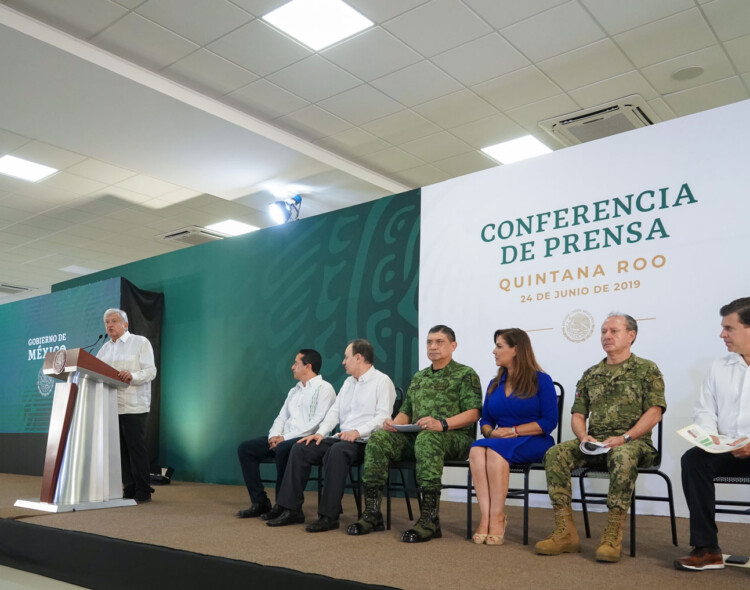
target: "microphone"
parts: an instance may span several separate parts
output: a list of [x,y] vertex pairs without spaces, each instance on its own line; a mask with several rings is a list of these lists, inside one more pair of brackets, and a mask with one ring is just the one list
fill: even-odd
[[97,345],[104,336],[104,334],[100,334],[94,343],[88,346],[84,347],[82,347],[82,350],[84,350],[88,351]]

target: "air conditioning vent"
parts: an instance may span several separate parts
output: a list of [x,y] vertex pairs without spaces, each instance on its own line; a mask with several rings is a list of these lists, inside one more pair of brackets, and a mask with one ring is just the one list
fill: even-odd
[[571,146],[642,127],[652,125],[659,120],[640,95],[632,95],[613,102],[539,122],[540,127],[559,141],[563,146]]
[[30,291],[33,288],[23,286],[13,285],[5,283],[0,283],[0,297],[6,296],[13,295]]
[[184,245],[191,246],[198,245],[230,237],[230,235],[211,230],[198,226],[193,225],[187,227],[172,231],[156,236],[157,240],[173,243],[178,243]]

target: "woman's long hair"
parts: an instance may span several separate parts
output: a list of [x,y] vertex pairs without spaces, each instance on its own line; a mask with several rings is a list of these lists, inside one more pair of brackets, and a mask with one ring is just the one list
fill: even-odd
[[[513,395],[521,399],[526,399],[536,395],[538,387],[537,371],[543,371],[536,360],[530,340],[526,332],[518,328],[500,329],[495,331],[493,343],[496,342],[500,335],[508,346],[516,348],[516,355],[514,361],[514,374],[506,378],[510,383],[513,389]],[[491,383],[489,392],[492,393],[499,385],[501,379],[507,371],[507,367],[499,367],[498,373]]]

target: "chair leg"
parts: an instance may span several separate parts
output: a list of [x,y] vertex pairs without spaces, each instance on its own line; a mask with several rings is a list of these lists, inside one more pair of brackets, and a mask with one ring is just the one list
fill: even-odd
[[523,526],[523,545],[528,545],[528,535],[529,513],[529,481],[530,473],[528,469],[527,469],[524,474],[523,507],[524,507]]
[[353,494],[354,496],[357,509],[358,519],[362,517],[362,505],[361,482],[361,467],[359,464],[356,468],[358,473],[356,478],[353,474],[353,467],[349,467],[349,477]]
[[584,483],[585,475],[582,474],[579,478],[579,483],[581,498],[582,511],[584,520],[586,538],[590,538],[591,536],[590,527],[587,508],[586,498],[585,487]]
[[471,474],[471,470],[469,468],[467,471],[467,531],[466,536],[467,540],[472,538],[472,491],[473,487]]
[[673,491],[671,480],[665,474],[659,473],[665,481],[667,489],[668,495],[668,501],[670,513],[671,528],[673,544],[674,546],[678,546],[676,527]]
[[636,511],[636,501],[635,488],[632,496],[630,512],[631,510],[630,519],[630,556],[635,558],[636,550],[636,517],[635,519]]
[[390,469],[389,474],[386,483],[386,529],[389,530],[391,529],[391,486]]
[[[402,484],[403,489],[408,512],[409,520],[414,520],[413,513],[408,492],[406,476],[403,469],[398,469],[401,478]],[[421,501],[419,501],[419,497],[417,493],[419,505],[421,511]]]

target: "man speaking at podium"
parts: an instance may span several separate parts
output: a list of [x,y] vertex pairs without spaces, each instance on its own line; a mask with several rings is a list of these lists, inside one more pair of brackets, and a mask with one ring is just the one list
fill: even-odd
[[128,319],[126,313],[120,309],[110,308],[104,312],[105,331],[110,338],[101,348],[96,357],[118,370],[118,378],[130,387],[118,390],[118,412],[120,436],[120,449],[123,491],[123,498],[135,499],[138,503],[149,502],[151,498],[151,490],[149,478],[149,460],[145,442],[147,421],[151,400],[151,382],[157,374],[151,343],[144,337],[128,333]]

